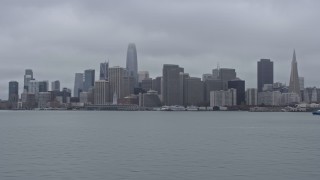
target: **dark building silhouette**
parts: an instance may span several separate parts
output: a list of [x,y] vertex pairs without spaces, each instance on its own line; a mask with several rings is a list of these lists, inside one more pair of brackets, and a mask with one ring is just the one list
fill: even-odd
[[79,93],[83,91],[84,83],[83,73],[75,73],[74,89],[74,92],[73,96],[76,97],[80,97],[79,95],[81,94]]
[[140,93],[143,94],[148,92],[146,91],[140,87],[136,87],[138,88],[134,88],[134,95],[139,95]]
[[146,78],[148,79],[143,79],[141,83],[141,88],[145,90],[146,92],[150,90],[152,90],[152,85],[153,81],[152,78]]
[[180,73],[183,73],[184,71],[185,70],[177,65],[165,64],[163,66],[163,81],[162,92],[163,104],[166,105],[183,105],[183,101],[182,103],[183,97],[181,100],[181,93],[183,96],[183,92],[181,92],[180,83]]
[[19,91],[18,93],[19,89],[18,82],[16,81],[10,81],[9,84],[9,91],[8,100],[10,104],[11,107],[13,108],[17,108],[17,104],[19,100]]
[[273,84],[273,62],[269,59],[261,59],[261,60],[257,62],[257,86],[258,92],[262,92],[264,84]]
[[185,106],[186,98],[187,100],[186,95],[187,95],[186,92],[186,87],[187,89],[186,84],[187,86],[186,79],[191,77],[189,75],[188,73],[182,73],[182,72],[178,75],[180,76],[179,83],[179,102],[181,102],[183,106],[184,104]]
[[61,92],[57,93],[59,94],[57,95],[62,97],[62,102],[65,103],[69,103],[70,102],[71,94],[71,90],[67,88],[63,88]]
[[219,78],[222,82],[222,84],[223,90],[227,90],[228,88],[228,81],[232,80],[236,78],[236,73],[235,69],[227,68],[221,68],[219,69],[219,73],[218,80]]
[[153,79],[152,85],[152,89],[156,91],[157,91],[158,94],[161,94],[161,81],[162,77],[155,77],[157,78]]
[[231,88],[236,89],[236,98],[237,96],[236,104],[238,105],[245,104],[245,81],[243,80],[237,79],[233,79],[235,80],[228,81],[228,88],[231,89]]
[[39,81],[39,92],[48,92],[49,88],[48,90],[49,85],[48,81]]
[[146,107],[157,107],[161,106],[161,102],[159,97],[156,91],[152,90],[151,90],[146,93],[142,94],[140,94],[140,97],[142,97],[140,104],[141,106]]
[[108,73],[109,63],[105,62],[106,63],[100,63],[100,74],[99,79],[102,80],[108,80]]
[[186,106],[195,105],[193,106],[198,106],[202,104],[204,100],[204,85],[202,80],[201,82],[201,78],[191,77],[187,78],[186,77],[184,84],[184,105]]
[[125,76],[123,77],[122,78],[121,92],[121,96],[119,97],[123,98],[127,96],[131,96],[129,95],[134,94],[134,92],[135,80],[133,76]]
[[23,108],[26,109],[32,109],[36,107],[37,106],[36,97],[35,99],[35,94],[27,93],[23,94],[25,95],[25,102],[22,103]]
[[85,70],[84,75],[84,83],[83,90],[84,92],[88,92],[90,88],[93,88],[94,87],[95,77],[95,70],[93,69],[87,69],[89,70]]
[[204,81],[204,102],[207,104],[211,103],[210,102],[210,92],[213,91],[218,91],[223,90],[223,85],[221,80],[217,79],[213,80],[215,79],[212,79]]

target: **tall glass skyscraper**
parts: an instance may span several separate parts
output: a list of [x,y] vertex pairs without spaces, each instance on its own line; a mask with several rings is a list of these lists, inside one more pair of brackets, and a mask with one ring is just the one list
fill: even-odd
[[269,59],[261,59],[257,64],[257,76],[258,74],[257,81],[257,88],[258,92],[262,92],[264,84],[273,84],[274,79],[273,76],[273,62]]
[[19,88],[18,83],[17,81],[10,81],[9,84],[9,90],[8,101],[11,103],[17,103],[19,99],[19,95],[18,92]]
[[79,97],[80,92],[84,91],[83,90],[83,73],[76,73],[75,75],[74,88],[74,92],[73,96],[75,97]]
[[138,73],[137,58],[137,54],[136,47],[134,43],[130,43],[128,46],[127,55],[126,64],[126,68],[129,76],[133,77],[134,79],[134,84],[136,88],[138,85]]
[[31,69],[27,69],[25,70],[24,81],[24,90],[28,91],[29,82],[30,80],[34,80],[33,75],[33,71]]
[[229,68],[219,68],[219,71],[218,76],[222,83],[222,86],[223,90],[227,90],[228,88],[228,81],[230,81],[236,79],[236,73],[235,69]]
[[99,79],[102,80],[108,80],[108,73],[109,63],[105,62],[106,63],[100,63],[100,74]]
[[59,93],[60,89],[60,81],[58,80],[54,81],[51,83],[51,91],[58,91]]
[[83,88],[84,92],[88,92],[90,88],[94,87],[95,77],[95,70],[93,69],[87,69],[89,70],[85,70],[84,75],[84,86]]
[[47,81],[40,81],[38,82],[39,86],[39,92],[46,92],[50,89],[48,88],[49,86],[49,82]]

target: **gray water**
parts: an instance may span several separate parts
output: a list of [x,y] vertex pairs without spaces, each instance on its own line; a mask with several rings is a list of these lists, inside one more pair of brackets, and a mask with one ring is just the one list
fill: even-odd
[[169,180],[198,180],[221,179],[290,180],[299,180],[320,179],[320,116],[313,116],[309,113],[261,113],[239,112],[99,112],[76,112],[0,111],[0,180],[21,179],[25,180],[64,179],[87,179],[94,180],[98,179]]

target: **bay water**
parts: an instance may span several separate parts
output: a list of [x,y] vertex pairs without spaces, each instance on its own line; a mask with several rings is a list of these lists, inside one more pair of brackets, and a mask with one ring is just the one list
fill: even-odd
[[0,111],[0,180],[13,180],[20,179],[24,180],[63,179],[85,179],[96,180],[100,179],[167,180],[199,180],[220,179],[245,180],[249,179],[262,180],[278,179],[283,180],[320,180],[320,116],[314,116],[309,113],[217,112],[142,112],[98,111]]

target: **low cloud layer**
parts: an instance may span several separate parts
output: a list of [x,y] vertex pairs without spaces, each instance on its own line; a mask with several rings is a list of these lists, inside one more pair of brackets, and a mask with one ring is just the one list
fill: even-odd
[[269,58],[274,62],[275,80],[288,84],[293,49],[296,49],[298,63],[299,75],[305,77],[306,86],[319,86],[318,69],[320,65],[320,26],[319,22],[320,12],[320,1],[312,0],[305,1],[245,0],[202,0],[198,1],[184,0],[165,0],[161,1],[143,0],[104,1],[100,0],[73,0],[67,1],[59,0],[53,1],[33,0],[25,1],[5,0],[0,2],[0,99],[7,99],[9,81],[14,80],[18,81],[22,91],[24,69],[29,68],[33,69],[35,78],[39,80],[60,80],[63,87],[73,88],[74,73],[81,72],[92,67],[98,71],[99,63],[109,60],[111,66],[125,66],[126,50],[129,42],[136,43],[138,54],[138,70],[149,70],[152,77],[161,75],[163,63],[180,64],[192,76],[200,77],[204,73],[208,73],[220,63],[220,67],[236,68],[239,77],[246,80],[246,87],[256,87],[256,62],[262,58]]

